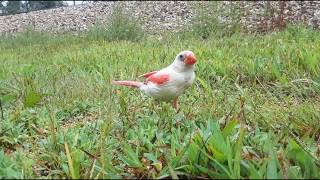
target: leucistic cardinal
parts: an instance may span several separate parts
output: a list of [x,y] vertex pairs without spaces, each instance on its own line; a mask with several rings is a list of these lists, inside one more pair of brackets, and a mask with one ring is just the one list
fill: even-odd
[[146,78],[145,82],[131,81],[113,81],[114,84],[132,87],[137,88],[146,94],[156,99],[169,102],[171,101],[174,108],[178,111],[178,98],[187,88],[191,86],[195,78],[194,67],[197,60],[193,52],[191,51],[181,51],[176,57],[172,64],[158,71],[154,71],[138,76]]

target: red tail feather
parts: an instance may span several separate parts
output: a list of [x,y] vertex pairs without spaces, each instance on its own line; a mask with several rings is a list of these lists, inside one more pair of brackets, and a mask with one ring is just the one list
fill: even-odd
[[142,82],[132,81],[113,81],[113,84],[127,86],[131,87],[138,88],[143,84]]

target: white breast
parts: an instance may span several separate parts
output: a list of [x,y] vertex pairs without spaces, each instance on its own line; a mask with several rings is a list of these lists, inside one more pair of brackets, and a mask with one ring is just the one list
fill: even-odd
[[161,70],[162,72],[169,74],[170,79],[169,80],[165,85],[158,85],[151,82],[149,82],[145,85],[141,86],[140,89],[148,95],[161,100],[169,101],[181,95],[187,88],[191,86],[194,80],[195,76],[194,72],[193,71],[179,72],[174,71],[171,67]]

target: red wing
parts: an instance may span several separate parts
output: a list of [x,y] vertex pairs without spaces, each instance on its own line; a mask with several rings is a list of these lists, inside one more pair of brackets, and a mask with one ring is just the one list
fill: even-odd
[[169,75],[167,74],[162,74],[156,73],[158,74],[154,74],[148,77],[146,81],[148,82],[149,81],[159,85],[163,85],[165,83],[169,81]]
[[153,72],[149,72],[139,76],[139,77],[143,77],[147,78],[156,73],[157,72],[159,71],[151,71]]

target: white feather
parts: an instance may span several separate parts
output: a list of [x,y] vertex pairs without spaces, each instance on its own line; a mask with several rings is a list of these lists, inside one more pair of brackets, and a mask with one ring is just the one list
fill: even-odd
[[160,100],[169,101],[181,95],[187,88],[191,86],[195,78],[194,67],[194,65],[187,65],[183,62],[179,60],[179,56],[180,54],[193,53],[190,51],[184,51],[180,53],[179,53],[173,63],[167,67],[162,69],[156,73],[164,74],[168,74],[169,76],[169,80],[165,84],[161,85],[156,84],[150,81],[149,81],[138,88],[146,94]]

